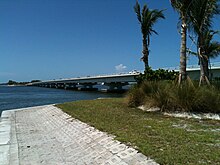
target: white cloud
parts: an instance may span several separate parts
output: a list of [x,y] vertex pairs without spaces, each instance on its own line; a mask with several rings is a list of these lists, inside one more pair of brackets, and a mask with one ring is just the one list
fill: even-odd
[[127,66],[122,65],[124,64],[120,64],[116,66],[115,65],[116,72],[122,72],[126,70],[127,68]]

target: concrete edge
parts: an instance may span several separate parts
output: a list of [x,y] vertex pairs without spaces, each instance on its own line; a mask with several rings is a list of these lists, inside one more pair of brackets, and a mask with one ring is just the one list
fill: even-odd
[[58,104],[60,103],[56,103],[54,104],[50,104],[35,106],[27,107],[23,108],[11,109],[7,110],[3,110],[1,115],[0,118],[4,118],[6,115],[6,117],[9,115],[7,114],[15,111],[18,111],[27,110],[31,108],[41,108],[47,106],[53,106]]
[[15,127],[15,112],[14,110],[9,112],[5,111],[3,115],[0,119],[0,158],[0,164],[3,165],[15,165],[19,164],[18,161],[18,146],[16,134]]

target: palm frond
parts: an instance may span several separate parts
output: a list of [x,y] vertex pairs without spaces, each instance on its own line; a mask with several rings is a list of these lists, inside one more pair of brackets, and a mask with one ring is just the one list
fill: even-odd
[[142,23],[142,19],[140,10],[140,6],[138,2],[139,1],[136,1],[136,5],[134,6],[134,10],[137,16],[138,21],[141,23]]
[[194,52],[188,48],[187,47],[186,52],[191,55],[198,56],[198,53],[196,52]]
[[191,22],[190,25],[196,34],[197,32],[198,36],[199,34],[209,30],[210,29],[211,29],[213,22],[213,18],[218,14],[220,14],[220,9],[219,0],[193,0],[192,4],[190,7],[190,18]]

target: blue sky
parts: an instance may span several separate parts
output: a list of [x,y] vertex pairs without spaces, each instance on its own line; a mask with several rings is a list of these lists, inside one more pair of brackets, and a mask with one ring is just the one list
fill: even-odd
[[[0,82],[7,82],[9,79],[19,81],[29,81],[35,79],[48,80],[46,79],[66,78],[82,76],[113,73],[117,72],[116,68],[126,71],[137,70],[143,70],[144,66],[142,60],[140,62],[142,46],[140,27],[133,9],[136,0],[0,0],[0,7]],[[177,30],[177,26],[178,16],[170,5],[169,0],[138,0],[142,6],[145,2],[151,9],[168,9],[164,12],[166,20],[161,20],[155,25],[155,29],[160,35],[153,35],[151,39],[149,62],[152,68],[175,66],[179,66],[179,58],[180,36]],[[189,64],[194,64],[198,62],[196,58],[190,57]],[[219,58],[213,61],[220,61]]]

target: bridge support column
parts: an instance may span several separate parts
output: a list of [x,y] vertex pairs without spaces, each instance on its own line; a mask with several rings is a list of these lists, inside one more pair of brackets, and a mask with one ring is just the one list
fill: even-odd
[[93,88],[94,85],[97,85],[97,83],[81,83],[78,85],[83,85],[83,87],[79,87],[78,90],[83,91],[96,91],[99,89],[97,88]]
[[77,90],[79,88],[76,87],[77,83],[65,83],[65,85],[64,89],[69,90]]
[[55,88],[60,89],[64,89],[65,86],[64,83],[56,83]]
[[128,82],[113,82],[109,83],[105,83],[103,84],[109,87],[109,89],[107,89],[107,92],[112,92],[115,93],[113,92],[118,93],[122,93],[126,91],[127,90],[123,89],[123,85],[124,86],[128,85]]
[[54,83],[52,83],[48,86],[51,88],[56,88],[56,84]]

